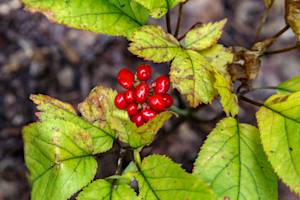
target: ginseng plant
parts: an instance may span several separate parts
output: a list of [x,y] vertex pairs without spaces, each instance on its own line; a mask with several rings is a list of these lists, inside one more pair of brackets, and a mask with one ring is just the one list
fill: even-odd
[[[286,25],[278,33],[263,40],[257,40],[251,48],[239,47],[225,47],[218,43],[227,19],[204,24],[198,23],[182,36],[178,36],[181,20],[181,14],[186,0],[23,0],[27,10],[43,12],[52,21],[71,27],[114,36],[123,36],[130,41],[128,50],[133,54],[149,62],[164,63],[171,73],[152,78],[152,67],[148,63],[137,66],[135,73],[123,67],[116,76],[116,84],[120,84],[125,90],[119,91],[99,85],[93,89],[83,102],[78,105],[78,110],[69,104],[45,95],[34,95],[30,97],[37,106],[38,121],[24,127],[23,132],[26,165],[29,171],[29,179],[32,187],[31,198],[35,200],[62,200],[73,198],[80,200],[100,199],[141,200],[210,200],[214,199],[227,200],[278,200],[277,184],[279,179],[300,196],[300,75],[273,87],[265,86],[253,89],[252,82],[258,75],[262,56],[289,51],[298,48],[298,43],[291,47],[272,51],[268,50],[288,28],[295,33],[296,40],[300,41],[300,0],[285,0],[285,15]],[[158,131],[171,117],[179,117],[185,113],[193,113],[203,107],[199,105],[211,104],[218,97],[225,114],[208,136],[195,161],[192,173],[186,172],[181,166],[164,155],[151,155],[143,158],[140,154],[141,150],[153,142]],[[105,154],[116,144],[120,152],[115,174],[102,179],[93,180],[98,169],[97,156]],[[258,127],[240,122],[238,116],[240,100],[258,107],[256,115]],[[271,89],[275,92],[264,103],[247,97],[250,92],[263,89]],[[258,25],[257,39],[273,4],[273,0],[265,0],[266,11]],[[172,30],[169,10],[177,5],[179,9],[176,29]],[[148,23],[150,17],[157,19],[165,17],[167,30],[159,25]],[[125,167],[123,160],[126,153],[132,154],[132,161]],[[176,104],[181,97],[188,106],[179,108]],[[176,96],[171,96],[169,91],[177,91]]]

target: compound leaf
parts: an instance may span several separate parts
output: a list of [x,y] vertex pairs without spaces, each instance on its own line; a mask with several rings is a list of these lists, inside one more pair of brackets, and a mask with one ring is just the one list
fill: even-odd
[[158,0],[134,0],[137,2],[142,5],[149,10],[150,14],[153,18],[160,18],[165,15],[168,11],[169,10],[176,6],[177,4],[185,2],[187,0],[162,0],[164,1]]
[[300,91],[300,75],[299,75],[297,76],[296,76],[288,80],[283,82],[279,85],[276,88],[279,93],[286,94],[292,93]]
[[34,0],[23,0],[24,3],[29,10],[42,12],[50,19],[57,22],[71,27],[90,31],[98,33],[113,35],[130,37],[134,31],[147,22],[148,14],[147,10],[132,0],[124,0],[120,1],[116,0],[87,0],[83,1],[79,0],[42,0],[38,1]]
[[263,147],[273,168],[282,181],[286,184],[299,195],[300,193],[300,103],[300,92],[296,92],[288,95],[282,94],[278,94],[274,95],[268,99],[256,114],[262,141]]
[[206,49],[215,45],[220,38],[222,34],[222,32],[226,22],[226,19],[215,23],[210,23],[204,24],[193,29],[188,32],[185,37],[182,43],[182,46],[186,49],[194,50],[196,51],[200,51]]
[[299,43],[300,41],[300,0],[285,0],[285,8],[286,12],[285,15],[286,21],[292,29],[296,36],[298,40]]
[[97,164],[96,160],[92,157],[93,150],[93,143],[90,131],[78,125],[59,119],[52,119],[54,120],[34,123],[25,127],[23,130],[23,134],[25,149],[25,161],[30,173],[29,177],[32,185],[32,191],[31,196],[32,200],[49,200],[53,199],[62,200],[68,199],[73,194],[89,183],[93,178],[96,173]]
[[260,143],[258,129],[252,126],[245,124],[240,124],[235,118],[227,118],[218,123],[217,127],[210,133],[198,156],[193,173],[200,178],[208,183],[213,189],[219,200],[228,199],[234,200],[241,199],[249,200],[268,199],[277,199],[277,180],[267,159]]
[[196,200],[203,199],[207,200],[211,200],[216,199],[211,189],[204,183],[199,179],[191,174],[186,172],[177,164],[173,162],[168,158],[164,156],[158,155],[147,156],[143,161],[137,173],[136,178],[138,182],[139,188],[139,199],[156,200],[183,199]]
[[112,184],[111,182],[102,179],[98,179],[90,184],[85,188],[83,190],[78,196],[76,199],[79,200],[99,200],[97,199],[106,200],[133,200],[137,199],[137,196],[133,189],[128,185],[127,184],[119,183]]
[[160,26],[154,25],[150,25],[146,26],[143,26],[140,30],[136,31],[132,39],[132,43],[130,45],[129,50],[134,54],[147,60],[150,60],[156,62],[167,62],[172,60],[181,50],[180,45],[176,38],[170,34],[164,32],[164,31]]

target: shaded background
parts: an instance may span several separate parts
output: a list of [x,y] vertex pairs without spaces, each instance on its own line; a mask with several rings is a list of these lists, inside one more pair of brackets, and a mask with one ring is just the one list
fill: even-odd
[[[127,51],[128,42],[123,38],[111,37],[72,29],[49,22],[43,15],[26,12],[18,0],[0,0],[0,199],[30,199],[30,187],[26,179],[27,173],[24,165],[21,127],[35,120],[34,114],[35,108],[28,98],[31,93],[43,93],[75,105],[83,100],[94,86],[100,84],[117,89],[115,77],[120,68],[125,66],[134,69],[141,61]],[[221,41],[226,46],[232,45],[249,47],[254,40],[257,23],[264,9],[263,0],[191,0],[185,5],[181,35],[197,22],[205,22],[228,18],[228,22]],[[208,123],[204,121],[213,118],[220,112],[220,105],[216,102],[211,106],[207,106],[199,111],[198,116],[201,120],[188,120],[174,119],[163,128],[158,135],[160,139],[144,150],[144,156],[152,152],[168,155],[177,162],[182,163],[183,167],[190,171],[194,160],[205,137],[215,125],[215,121]],[[287,53],[264,57],[259,77],[254,83],[255,86],[274,86],[280,82],[300,73],[300,61],[299,52],[294,51]],[[270,16],[263,30],[262,38],[273,35],[284,26],[283,11],[283,1],[278,0],[273,8]],[[97,178],[111,173],[115,166],[116,155],[112,154],[98,158],[103,171],[98,173]],[[241,121],[255,124],[254,114],[256,108],[250,105],[241,103],[242,108],[240,113]],[[294,45],[293,33],[288,30],[272,48],[277,48]],[[280,200],[293,200],[300,199],[291,193],[286,186],[279,184]],[[263,101],[270,94],[270,90],[251,94],[253,98]],[[166,64],[162,64],[155,67],[155,75],[168,73],[168,68]],[[172,17],[176,16],[177,9],[172,10]],[[159,20],[160,24],[164,25],[164,20]],[[174,17],[173,23],[177,22]]]

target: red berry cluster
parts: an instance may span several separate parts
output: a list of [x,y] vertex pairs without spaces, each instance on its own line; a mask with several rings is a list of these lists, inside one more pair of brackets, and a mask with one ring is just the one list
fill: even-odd
[[152,70],[150,65],[141,65],[137,67],[136,74],[135,76],[130,70],[124,68],[120,70],[117,76],[117,80],[120,85],[128,91],[122,93],[118,93],[115,99],[114,103],[117,108],[123,110],[127,110],[127,112],[130,117],[131,121],[135,123],[138,127],[142,125],[155,117],[156,115],[172,105],[173,103],[173,98],[167,93],[170,87],[170,79],[166,76],[162,76],[158,77],[155,81],[150,84],[146,83],[151,77]]

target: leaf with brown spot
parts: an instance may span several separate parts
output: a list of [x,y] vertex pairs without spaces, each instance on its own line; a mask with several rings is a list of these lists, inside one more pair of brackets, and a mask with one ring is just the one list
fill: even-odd
[[289,24],[295,34],[298,41],[299,43],[300,41],[300,0],[285,0],[285,17],[287,24]]

